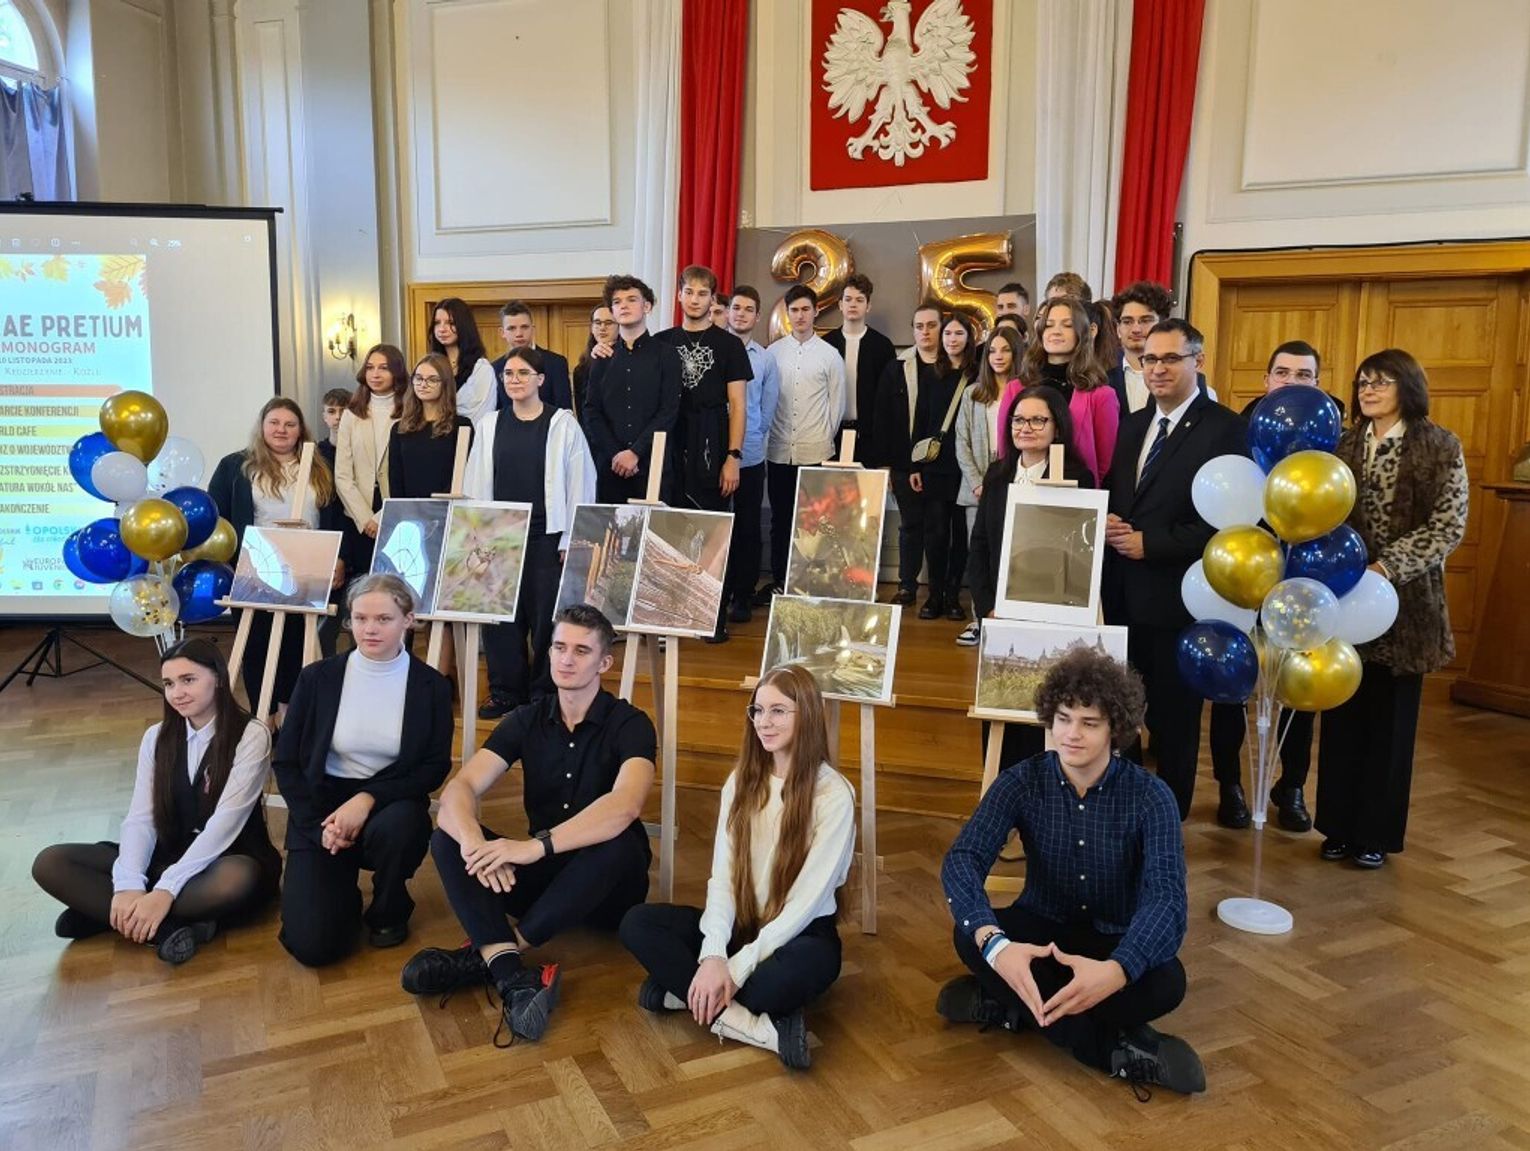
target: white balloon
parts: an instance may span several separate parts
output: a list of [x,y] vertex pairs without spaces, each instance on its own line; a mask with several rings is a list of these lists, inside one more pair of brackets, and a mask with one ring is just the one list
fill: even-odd
[[131,503],[141,498],[147,490],[148,480],[146,466],[136,457],[124,451],[112,451],[101,456],[91,468],[91,479],[97,490],[109,499],[117,503]]
[[1196,621],[1221,620],[1232,624],[1246,633],[1253,628],[1257,614],[1255,610],[1242,608],[1221,597],[1210,585],[1206,578],[1202,561],[1198,560],[1187,570],[1182,580],[1181,592],[1183,604]]
[[1209,460],[1200,467],[1192,483],[1192,500],[1196,510],[1207,523],[1219,530],[1243,524],[1258,524],[1263,517],[1266,475],[1252,459],[1241,455],[1227,454]]
[[200,486],[205,466],[204,456],[196,443],[185,437],[170,435],[166,440],[160,451],[148,466],[149,487],[152,492],[159,493],[185,486]]
[[1334,636],[1338,620],[1338,600],[1327,586],[1313,579],[1298,577],[1282,581],[1268,593],[1261,607],[1261,621],[1268,639],[1275,646],[1300,651],[1311,651],[1328,642]]
[[1373,641],[1383,635],[1392,627],[1398,613],[1398,596],[1391,582],[1374,570],[1367,569],[1356,586],[1338,601],[1339,615],[1334,637],[1356,645]]

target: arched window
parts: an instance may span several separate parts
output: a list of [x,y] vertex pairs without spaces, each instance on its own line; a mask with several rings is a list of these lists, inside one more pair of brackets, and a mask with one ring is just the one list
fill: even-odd
[[0,0],[0,74],[10,78],[35,81],[43,78],[45,71],[43,54],[32,26],[15,0]]

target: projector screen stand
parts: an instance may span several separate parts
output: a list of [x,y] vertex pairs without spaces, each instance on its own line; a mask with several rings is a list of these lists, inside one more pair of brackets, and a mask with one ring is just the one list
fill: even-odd
[[[123,665],[90,645],[66,628],[56,625],[49,629],[43,638],[0,683],[1,693],[20,675],[26,673],[26,685],[30,688],[38,677],[62,678],[103,665],[107,665],[139,682],[157,694],[161,692],[161,687],[137,672]],[[65,670],[63,664],[63,648],[66,641],[94,657],[95,662]]]

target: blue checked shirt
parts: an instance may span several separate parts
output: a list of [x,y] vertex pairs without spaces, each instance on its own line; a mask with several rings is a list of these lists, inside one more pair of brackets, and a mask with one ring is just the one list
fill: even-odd
[[765,462],[767,440],[779,401],[780,391],[779,370],[774,356],[755,340],[749,339],[745,345],[753,376],[746,384],[746,407],[745,436],[742,448],[741,466],[747,467]]
[[1064,775],[1054,752],[1045,752],[1002,770],[953,844],[942,866],[942,883],[953,917],[964,933],[998,923],[983,885],[1011,829],[1018,831],[1026,853],[1026,884],[1014,905],[1060,923],[1089,923],[1096,932],[1122,937],[1112,954],[1130,981],[1176,956],[1187,929],[1186,871],[1177,803],[1167,785],[1135,764],[1114,756],[1101,780],[1080,797]]

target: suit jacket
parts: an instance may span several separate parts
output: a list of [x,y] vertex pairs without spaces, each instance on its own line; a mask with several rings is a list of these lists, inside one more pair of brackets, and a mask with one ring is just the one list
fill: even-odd
[[[896,358],[896,348],[888,337],[869,325],[859,343],[856,370],[856,401],[858,430],[856,458],[861,462],[867,462],[862,453],[867,441],[866,431],[871,426],[879,382],[886,366]],[[843,357],[846,351],[846,343],[841,329],[834,329],[821,337]]]
[[[538,394],[544,403],[573,411],[573,397],[569,365],[565,357],[546,348],[537,347],[544,361],[544,380]],[[495,410],[505,407],[509,402],[503,390],[503,369],[509,356],[508,352],[492,362],[496,388]]]
[[1107,483],[1110,492],[1109,511],[1142,532],[1144,559],[1131,561],[1107,545],[1104,583],[1107,623],[1177,629],[1192,621],[1182,602],[1180,587],[1185,572],[1199,559],[1215,530],[1195,510],[1191,495],[1192,482],[1199,468],[1210,459],[1227,454],[1248,455],[1246,425],[1238,414],[1200,393],[1187,410],[1165,444],[1153,468],[1137,484],[1137,461],[1150,430],[1156,435],[1157,407],[1153,405],[1129,416],[1121,429]]
[[[287,842],[321,842],[320,826],[336,805],[329,797],[325,767],[339,709],[347,659],[360,657],[348,651],[308,666],[300,673],[272,755],[272,766],[280,791],[289,808]],[[362,784],[360,789],[372,795],[379,806],[401,799],[426,799],[449,775],[453,719],[450,681],[411,653],[398,760]]]
[[[1009,503],[1009,484],[1005,482],[1001,473],[1003,461],[992,464],[985,475],[982,495],[978,499],[974,523],[969,544],[967,576],[975,617],[981,620],[994,610],[1005,522]],[[1080,488],[1090,489],[1095,487],[1093,476],[1076,455],[1070,453],[1065,457],[1064,479],[1074,480]]]

